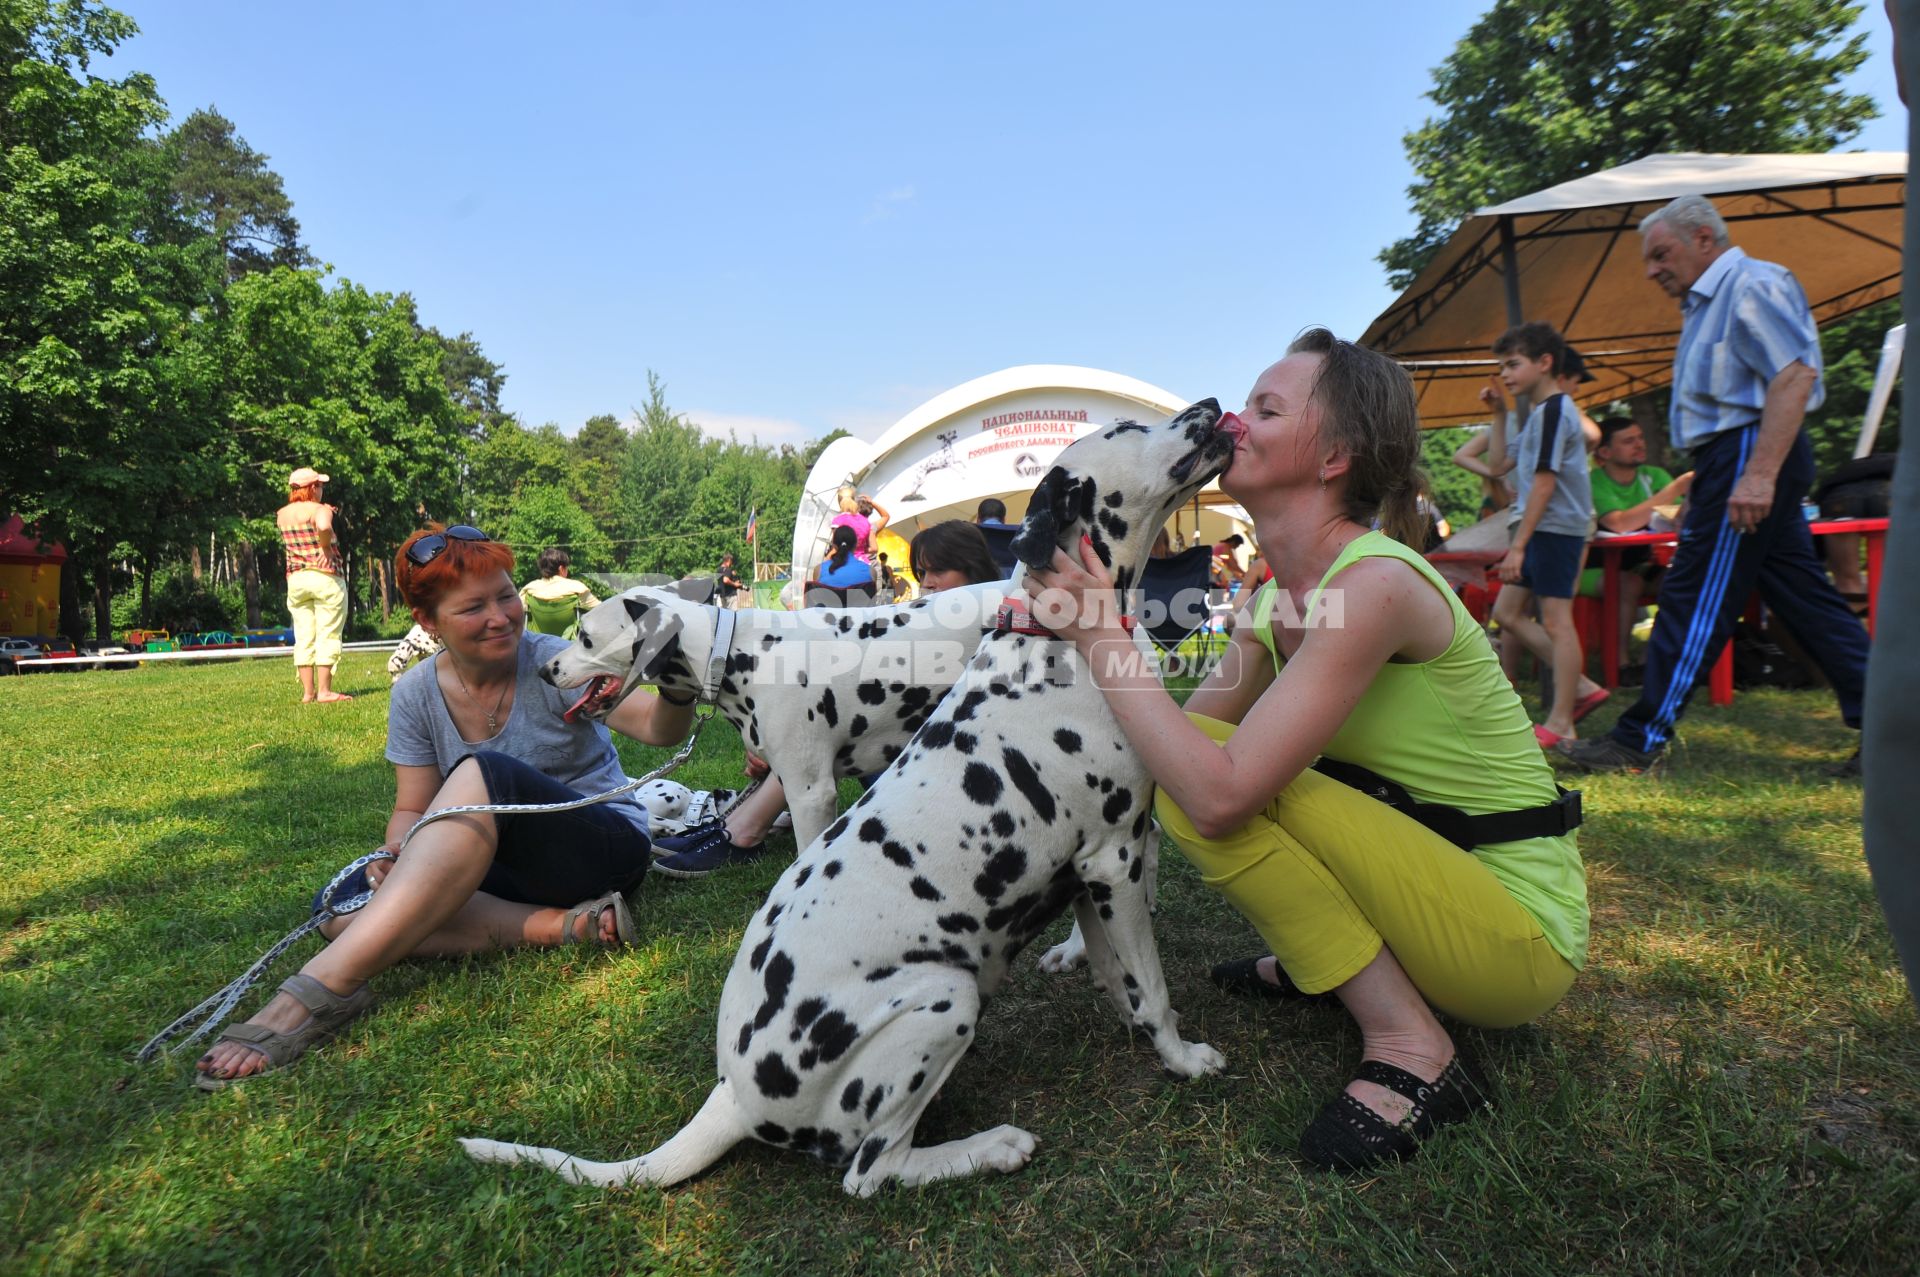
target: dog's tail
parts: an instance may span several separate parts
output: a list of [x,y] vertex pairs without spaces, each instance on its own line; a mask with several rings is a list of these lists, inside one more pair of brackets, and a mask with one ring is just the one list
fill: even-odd
[[719,1081],[694,1119],[664,1144],[646,1155],[620,1162],[592,1162],[555,1149],[465,1137],[458,1142],[476,1161],[512,1164],[527,1162],[541,1164],[573,1183],[618,1188],[644,1184],[665,1185],[676,1183],[710,1166],[750,1132],[725,1080]]

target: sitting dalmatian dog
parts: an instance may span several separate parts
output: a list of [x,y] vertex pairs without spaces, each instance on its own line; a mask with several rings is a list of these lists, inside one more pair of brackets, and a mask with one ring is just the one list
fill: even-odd
[[707,700],[739,731],[747,748],[764,758],[785,791],[798,847],[816,840],[837,814],[837,778],[879,771],[894,760],[966,666],[1012,585],[1003,581],[960,587],[905,604],[855,609],[739,610],[691,602],[671,588],[637,586],[582,616],[578,639],[541,669],[542,677],[560,689],[587,689],[569,713],[601,718],[642,683],[655,685],[673,697],[697,696]]
[[[1180,1039],[1151,930],[1145,881],[1153,785],[1073,646],[1017,620],[983,639],[962,677],[875,785],[796,858],[750,924],[725,985],[719,1010],[718,1081],[696,1117],[657,1150],[623,1162],[591,1162],[554,1149],[468,1138],[461,1144],[478,1161],[541,1163],[573,1182],[610,1186],[675,1183],[706,1168],[740,1140],[752,1137],[845,1167],[844,1189],[866,1197],[891,1180],[907,1185],[1025,1166],[1036,1139],[1009,1125],[927,1148],[912,1144],[920,1114],[970,1047],[981,1010],[1021,949],[1071,902],[1099,982],[1131,1025],[1150,1038],[1167,1069],[1187,1078],[1217,1071],[1225,1062],[1213,1047]],[[1030,567],[1087,536],[1129,599],[1158,527],[1232,459],[1235,439],[1210,399],[1153,428],[1126,422],[1072,444],[1036,489],[1015,552]]]

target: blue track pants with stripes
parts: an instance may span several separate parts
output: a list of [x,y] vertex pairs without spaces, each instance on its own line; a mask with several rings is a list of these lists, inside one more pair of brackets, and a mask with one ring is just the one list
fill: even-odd
[[1820,666],[1836,693],[1846,724],[1859,728],[1869,642],[1863,626],[1833,586],[1816,552],[1801,506],[1814,478],[1812,452],[1804,432],[1796,439],[1776,478],[1773,508],[1754,533],[1740,534],[1728,522],[1725,504],[1750,455],[1758,435],[1758,424],[1719,433],[1694,452],[1694,474],[1678,549],[1662,581],[1641,696],[1612,729],[1613,738],[1633,748],[1652,752],[1664,748],[1695,687],[1705,680],[1754,589],[1805,652]]

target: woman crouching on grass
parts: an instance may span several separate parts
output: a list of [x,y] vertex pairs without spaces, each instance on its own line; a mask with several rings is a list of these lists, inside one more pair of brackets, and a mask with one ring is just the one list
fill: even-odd
[[[348,1023],[371,1004],[370,979],[404,957],[461,955],[499,948],[587,943],[611,948],[632,942],[634,929],[622,894],[637,888],[650,860],[646,812],[630,796],[561,813],[456,816],[428,825],[391,862],[376,861],[366,871],[374,896],[362,910],[326,924],[328,943],[251,1021],[229,1027],[197,1064],[200,1087],[214,1089],[285,1066]],[[406,674],[392,689],[386,756],[396,767],[396,797],[383,846],[391,852],[424,812],[462,805],[561,802],[615,788],[625,781],[606,725],[561,718],[572,697],[541,680],[538,669],[569,645],[557,637],[524,633],[524,607],[511,577],[513,553],[475,528],[436,526],[410,536],[395,557],[395,577],[417,620],[444,648]],[[693,710],[653,696],[634,696],[608,715],[606,724],[647,744],[666,745],[685,738]]]
[[[1388,358],[1313,328],[1252,386],[1236,455],[1220,486],[1248,510],[1274,577],[1242,612],[1220,666],[1180,709],[1151,674],[1122,664],[1102,668],[1101,650],[1133,650],[1114,618],[1110,575],[1085,545],[1077,563],[1062,553],[1034,584],[1074,594],[1073,621],[1059,630],[1086,654],[1109,704],[1160,785],[1156,815],[1205,880],[1250,920],[1276,955],[1221,965],[1213,977],[1231,990],[1285,998],[1332,994],[1357,1021],[1364,1043],[1358,1076],[1307,1127],[1300,1148],[1313,1165],[1351,1171],[1412,1154],[1431,1131],[1477,1110],[1483,1090],[1433,1011],[1481,1028],[1527,1023],[1560,1002],[1586,958],[1589,913],[1572,817],[1485,634],[1416,549],[1419,440],[1413,385]],[[1417,802],[1456,810],[1419,819],[1309,767],[1316,761],[1356,782],[1355,765],[1397,784]]]

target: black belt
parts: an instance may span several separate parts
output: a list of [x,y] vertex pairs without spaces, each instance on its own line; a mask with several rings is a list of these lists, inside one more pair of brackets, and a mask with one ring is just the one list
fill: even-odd
[[1562,835],[1582,824],[1581,794],[1556,785],[1558,796],[1552,803],[1528,809],[1475,816],[1450,806],[1419,802],[1402,786],[1361,766],[1323,757],[1313,764],[1313,770],[1389,805],[1466,851],[1490,844]]

